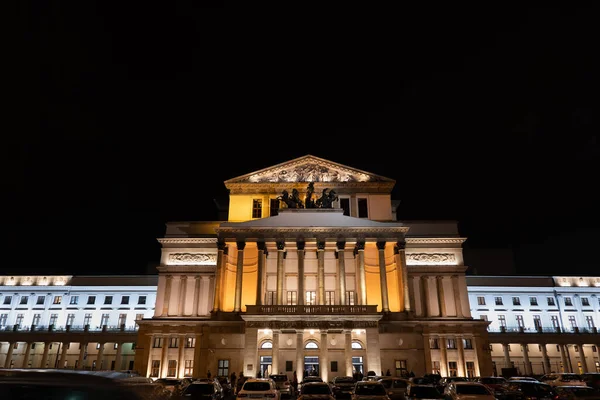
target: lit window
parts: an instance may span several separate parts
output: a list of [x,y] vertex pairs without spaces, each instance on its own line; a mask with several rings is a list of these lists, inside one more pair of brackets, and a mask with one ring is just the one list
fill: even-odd
[[70,299],[70,304],[73,305],[77,305],[78,303],[79,296],[71,296]]
[[485,297],[481,296],[478,296],[477,299],[478,305],[486,305]]
[[310,341],[306,343],[305,348],[308,349],[318,349],[318,347],[317,343],[313,341]]
[[353,341],[351,345],[352,349],[363,349],[363,347],[361,343],[357,341]]
[[266,349],[272,349],[273,345],[271,341],[264,341],[261,346],[261,348]]
[[253,205],[252,214],[252,218],[262,218],[262,200],[260,199],[253,199]]
[[61,304],[62,300],[62,296],[54,296],[53,303],[54,304],[56,305]]

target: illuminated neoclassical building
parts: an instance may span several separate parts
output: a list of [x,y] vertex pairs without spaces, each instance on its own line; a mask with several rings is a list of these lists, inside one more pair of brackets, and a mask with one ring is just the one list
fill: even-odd
[[151,377],[204,376],[208,370],[217,375],[243,372],[247,376],[274,372],[297,373],[299,378],[313,369],[326,381],[337,375],[350,375],[355,371],[383,373],[389,369],[395,376],[412,370],[416,375],[434,371],[447,375],[476,376],[493,374],[486,321],[471,318],[462,252],[462,239],[454,222],[397,222],[391,193],[396,181],[310,155],[226,181],[230,196],[227,222],[168,222],[165,236],[159,239],[162,249],[154,317],[140,320],[135,359],[136,368]]

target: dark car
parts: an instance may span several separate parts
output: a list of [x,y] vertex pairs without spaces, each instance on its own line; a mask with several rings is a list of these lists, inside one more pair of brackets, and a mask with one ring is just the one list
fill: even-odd
[[275,382],[276,386],[280,393],[281,397],[290,397],[294,394],[294,390],[291,382],[286,374],[273,374],[268,376]]
[[538,400],[557,400],[558,398],[557,394],[553,387],[548,384],[541,382],[537,382],[525,380],[521,381],[515,380],[510,380],[503,386],[502,391],[496,392],[496,397],[500,400],[526,400],[535,398]]
[[600,373],[596,372],[589,372],[587,373],[581,374],[582,379],[583,379],[587,386],[599,391],[600,391]]
[[404,400],[407,387],[410,382],[408,379],[386,376],[379,379],[379,383],[380,381],[386,389],[388,396],[391,400]]
[[445,396],[433,385],[429,385],[409,384],[406,390],[405,396],[406,400],[422,400],[441,399]]
[[183,389],[181,396],[184,399],[188,399],[195,400],[193,399],[204,400],[223,400],[223,391],[220,384],[217,382],[209,380],[198,380],[193,382]]
[[590,387],[576,386],[558,386],[554,388],[558,396],[558,400],[600,400],[600,393],[594,389]]
[[338,398],[347,397],[351,397],[352,392],[354,388],[355,380],[352,376],[337,376],[332,380],[331,385],[334,397]]
[[503,386],[506,384],[507,380],[502,377],[498,377],[491,376],[487,377],[480,377],[475,379],[475,381],[483,384],[488,387],[491,391],[495,393],[503,390]]

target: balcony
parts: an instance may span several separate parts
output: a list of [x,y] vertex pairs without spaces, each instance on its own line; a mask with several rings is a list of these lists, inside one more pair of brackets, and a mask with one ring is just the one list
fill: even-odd
[[493,333],[530,333],[536,334],[543,333],[551,333],[580,334],[578,333],[590,334],[590,333],[594,334],[598,333],[596,327],[590,328],[584,328],[576,327],[568,329],[562,329],[559,327],[538,327],[537,329],[533,327],[507,326],[503,326],[497,327],[488,326],[488,332]]
[[261,315],[280,315],[284,314],[307,315],[356,315],[377,314],[377,305],[248,305],[247,308],[246,314]]
[[127,327],[123,325],[121,326],[108,326],[108,325],[92,327],[90,325],[80,326],[73,326],[69,325],[63,326],[59,326],[49,325],[45,326],[35,325],[26,326],[22,325],[2,325],[0,328],[0,332],[54,332],[58,333],[65,332],[134,332],[138,330],[138,326],[136,325]]

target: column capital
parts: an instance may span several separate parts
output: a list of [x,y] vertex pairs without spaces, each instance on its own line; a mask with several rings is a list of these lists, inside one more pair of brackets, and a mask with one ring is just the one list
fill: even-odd
[[180,278],[180,280],[187,281],[188,277],[187,275],[181,275]]
[[278,241],[276,242],[277,250],[279,251],[283,251],[285,248],[285,242],[283,241]]
[[365,241],[358,241],[355,246],[355,252],[362,251],[364,251],[365,247]]
[[337,241],[336,244],[337,249],[340,250],[344,250],[345,248],[346,242],[344,241]]
[[237,241],[236,243],[238,251],[239,250],[244,250],[246,243],[245,241]]
[[263,241],[259,241],[258,240],[257,245],[259,251],[264,251],[262,252],[266,251],[266,243]]
[[376,245],[379,251],[380,250],[384,250],[386,246],[386,242],[384,241],[378,241],[377,240]]
[[297,250],[300,251],[304,251],[305,249],[305,242],[303,241],[298,241],[296,242]]
[[444,279],[444,276],[440,275],[437,275],[436,278],[439,282],[440,281]]
[[323,250],[324,252],[325,248],[326,242],[324,241],[319,240],[317,243],[317,249],[319,250]]
[[397,241],[394,247],[394,254],[398,254],[400,251],[404,251],[406,247],[406,243],[403,239],[402,241]]
[[194,277],[195,281],[199,281],[202,277],[201,275],[195,275]]
[[224,240],[222,239],[218,239],[217,244],[218,251],[219,250],[225,250],[225,249],[227,246]]
[[168,280],[172,280],[173,278],[173,276],[171,275],[166,275],[166,279]]

